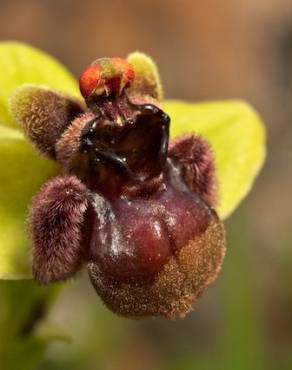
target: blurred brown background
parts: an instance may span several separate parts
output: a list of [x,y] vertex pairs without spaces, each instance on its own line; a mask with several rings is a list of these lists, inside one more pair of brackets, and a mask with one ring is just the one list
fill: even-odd
[[171,370],[216,369],[229,370],[292,369],[292,237],[291,233],[292,135],[292,0],[184,0],[180,1],[154,0],[143,1],[133,0],[63,0],[37,1],[0,0],[0,36],[2,40],[18,40],[30,43],[56,56],[77,76],[83,68],[95,58],[103,56],[125,56],[129,52],[137,49],[152,55],[160,69],[167,97],[196,101],[217,99],[242,98],[253,104],[263,117],[267,125],[269,153],[267,163],[251,194],[228,222],[228,252],[221,276],[186,319],[173,322],[158,320],[131,321],[117,318],[103,307],[85,277],[67,285],[51,314],[53,321],[57,321],[72,333],[72,344],[57,343],[50,348],[40,369],[129,370],[164,369]]

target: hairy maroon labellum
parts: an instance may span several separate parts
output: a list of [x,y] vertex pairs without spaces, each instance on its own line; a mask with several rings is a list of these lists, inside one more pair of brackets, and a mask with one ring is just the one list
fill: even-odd
[[[82,266],[87,266],[92,284],[107,306],[118,314],[131,317],[152,315],[169,317],[184,316],[192,307],[195,301],[218,274],[225,252],[224,228],[213,207],[216,197],[216,186],[213,154],[208,144],[200,137],[191,135],[177,139],[169,144],[169,133],[170,119],[155,99],[158,90],[156,82],[147,80],[147,89],[143,88],[143,75],[136,74],[134,66],[121,58],[104,58],[96,61],[83,72],[80,78],[80,89],[88,107],[80,112],[81,102],[74,118],[68,109],[67,123],[62,109],[62,128],[54,131],[53,122],[56,113],[53,108],[50,116],[42,114],[48,100],[59,102],[59,94],[40,89],[33,89],[19,97],[19,104],[23,103],[17,118],[28,136],[45,155],[49,147],[63,168],[63,174],[47,182],[33,200],[30,212],[31,235],[34,246],[33,259],[33,272],[36,279],[43,284],[72,277]],[[53,132],[59,132],[52,148]],[[29,131],[31,127],[41,135],[34,135]],[[46,146],[46,137],[51,139]]]

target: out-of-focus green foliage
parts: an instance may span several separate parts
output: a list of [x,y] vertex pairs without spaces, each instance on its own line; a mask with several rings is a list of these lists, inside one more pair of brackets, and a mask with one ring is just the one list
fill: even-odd
[[54,330],[54,335],[47,335],[49,324],[42,324],[47,329],[43,329],[40,324],[46,317],[49,308],[59,287],[49,288],[40,288],[34,281],[8,281],[0,280],[0,294],[1,298],[0,305],[0,359],[1,369],[6,370],[31,370],[35,369],[43,355],[49,341],[52,339],[60,338],[60,332]]

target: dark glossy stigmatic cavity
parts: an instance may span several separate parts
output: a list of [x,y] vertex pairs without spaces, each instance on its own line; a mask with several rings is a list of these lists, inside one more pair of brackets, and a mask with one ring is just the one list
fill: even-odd
[[100,114],[86,124],[81,135],[80,153],[75,162],[74,171],[87,185],[93,191],[100,193],[110,199],[128,194],[134,186],[137,192],[145,192],[148,185],[159,178],[163,171],[167,157],[169,130],[169,118],[162,110],[151,104],[139,105],[135,106],[131,103],[132,115],[127,117],[118,115],[120,122],[114,121],[110,115]]

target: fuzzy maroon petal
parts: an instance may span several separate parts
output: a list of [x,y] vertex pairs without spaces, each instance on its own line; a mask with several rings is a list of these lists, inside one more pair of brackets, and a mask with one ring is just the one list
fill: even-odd
[[203,199],[208,202],[208,204],[213,205],[216,203],[217,191],[217,184],[215,174],[214,155],[208,142],[198,135],[185,135],[187,136],[182,136],[170,142],[169,152],[169,156],[175,160],[180,166],[183,177],[190,189],[200,194]]
[[84,219],[84,214],[87,208],[88,201],[86,187],[74,176],[59,176],[45,183],[38,194],[34,198],[30,210],[30,226],[33,245],[33,273],[36,280],[43,284],[65,279],[73,275],[82,266],[84,253],[81,242],[82,236],[82,227]]
[[29,85],[22,87],[16,91],[11,100],[11,109],[15,120],[22,128],[24,132],[41,153],[55,159],[55,146],[56,142],[74,118],[83,112],[82,104],[77,99],[71,98],[49,89],[37,86]]

